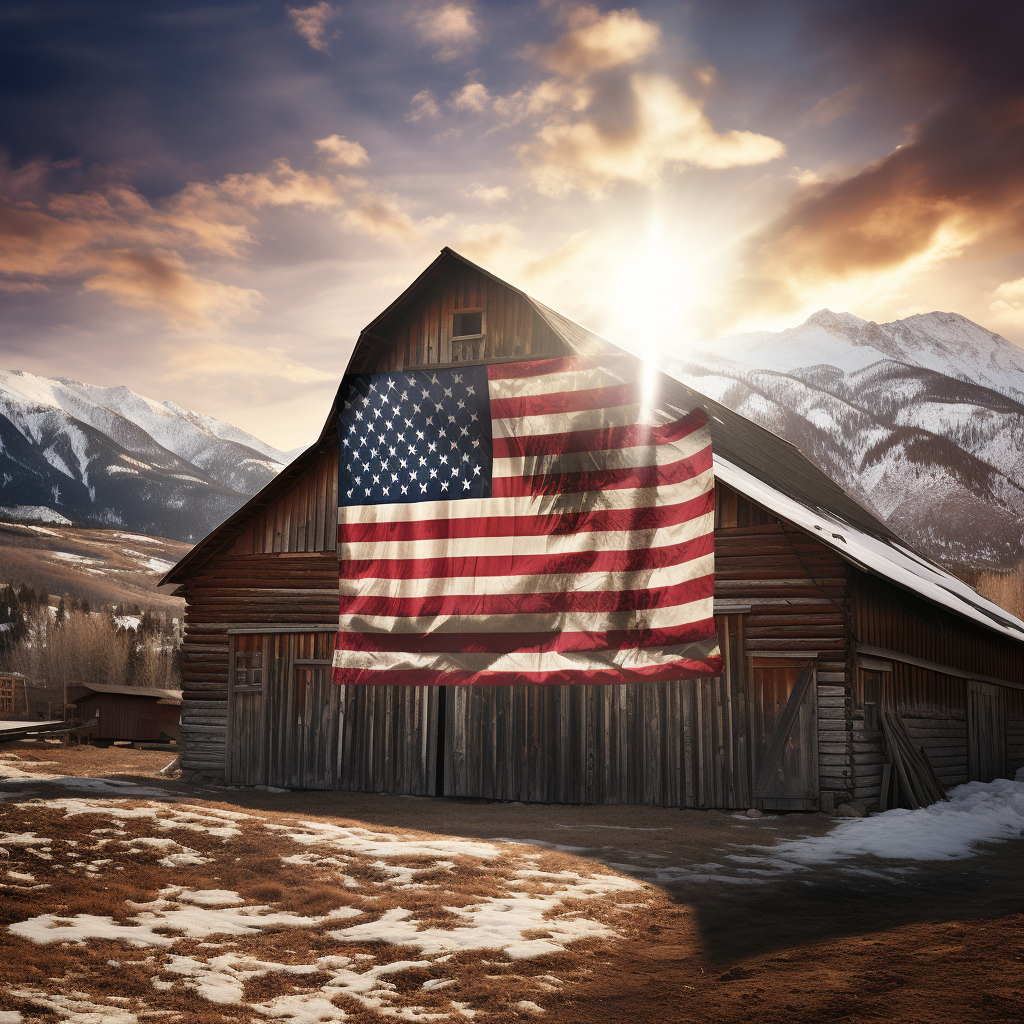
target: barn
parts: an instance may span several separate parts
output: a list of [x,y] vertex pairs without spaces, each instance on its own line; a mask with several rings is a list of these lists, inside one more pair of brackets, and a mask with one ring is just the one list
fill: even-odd
[[90,738],[102,741],[166,742],[179,739],[179,721],[182,693],[176,689],[106,684],[89,684],[73,688],[68,696],[75,708],[75,717],[95,720],[97,727]]
[[[544,802],[649,804],[680,807],[827,810],[858,800],[870,807],[925,802],[930,783],[944,786],[1005,776],[1024,766],[1024,624],[906,546],[789,443],[667,377],[678,400],[705,410],[715,453],[714,614],[725,664],[717,678],[592,686],[334,686],[330,663],[338,624],[338,399],[318,440],[258,494],[181,560],[163,579],[186,599],[182,706],[183,770],[230,783]],[[417,370],[622,352],[456,253],[446,249],[358,338],[347,372]]]

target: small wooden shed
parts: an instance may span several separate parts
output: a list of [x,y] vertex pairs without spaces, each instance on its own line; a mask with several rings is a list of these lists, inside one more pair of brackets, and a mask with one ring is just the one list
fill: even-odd
[[28,707],[25,676],[21,673],[9,671],[0,671],[0,720],[18,718],[27,713]]
[[69,695],[78,718],[95,718],[99,722],[96,731],[90,734],[93,740],[127,740],[139,742],[156,742],[180,739],[180,716],[183,691],[163,688],[94,684],[75,688]]
[[[337,400],[316,443],[165,575],[186,599],[182,720],[184,770],[234,783],[574,803],[639,803],[708,808],[827,809],[854,798],[877,804],[890,752],[879,724],[883,711],[895,715],[914,743],[924,746],[943,785],[1007,775],[1024,765],[1024,624],[906,546],[789,443],[667,377],[679,401],[702,407],[710,418],[715,468],[715,616],[725,662],[724,674],[714,679],[605,686],[424,687],[332,686],[329,669],[338,612],[337,497]],[[448,249],[359,335],[348,372],[392,371],[619,352],[616,348]]]

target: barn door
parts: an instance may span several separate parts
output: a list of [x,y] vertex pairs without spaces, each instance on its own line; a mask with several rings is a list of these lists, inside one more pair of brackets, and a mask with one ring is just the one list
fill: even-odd
[[815,810],[818,806],[817,705],[814,662],[804,660],[754,657],[751,662],[750,684],[751,688],[752,764],[755,807],[776,810]]
[[971,681],[969,685],[968,717],[968,756],[969,780],[988,782],[1006,775],[1006,732],[1005,711],[1002,688],[991,684]]
[[266,682],[266,652],[268,637],[257,635],[238,635],[229,637],[229,653],[230,663],[225,768],[225,779],[229,784],[258,785],[266,783],[264,703],[264,690]]

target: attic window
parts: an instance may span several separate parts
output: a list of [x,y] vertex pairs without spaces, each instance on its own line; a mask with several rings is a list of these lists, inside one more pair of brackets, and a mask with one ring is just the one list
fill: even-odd
[[452,338],[479,337],[483,334],[483,310],[453,312],[453,325]]

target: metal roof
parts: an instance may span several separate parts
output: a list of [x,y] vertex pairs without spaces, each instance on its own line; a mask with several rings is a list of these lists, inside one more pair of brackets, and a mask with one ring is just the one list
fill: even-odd
[[[178,689],[171,689],[137,686],[125,686],[101,684],[80,684],[70,687],[70,691],[76,693],[76,699],[80,699],[90,693],[102,693],[155,698],[180,703],[182,699],[182,691]],[[78,691],[89,691],[84,693]]]

